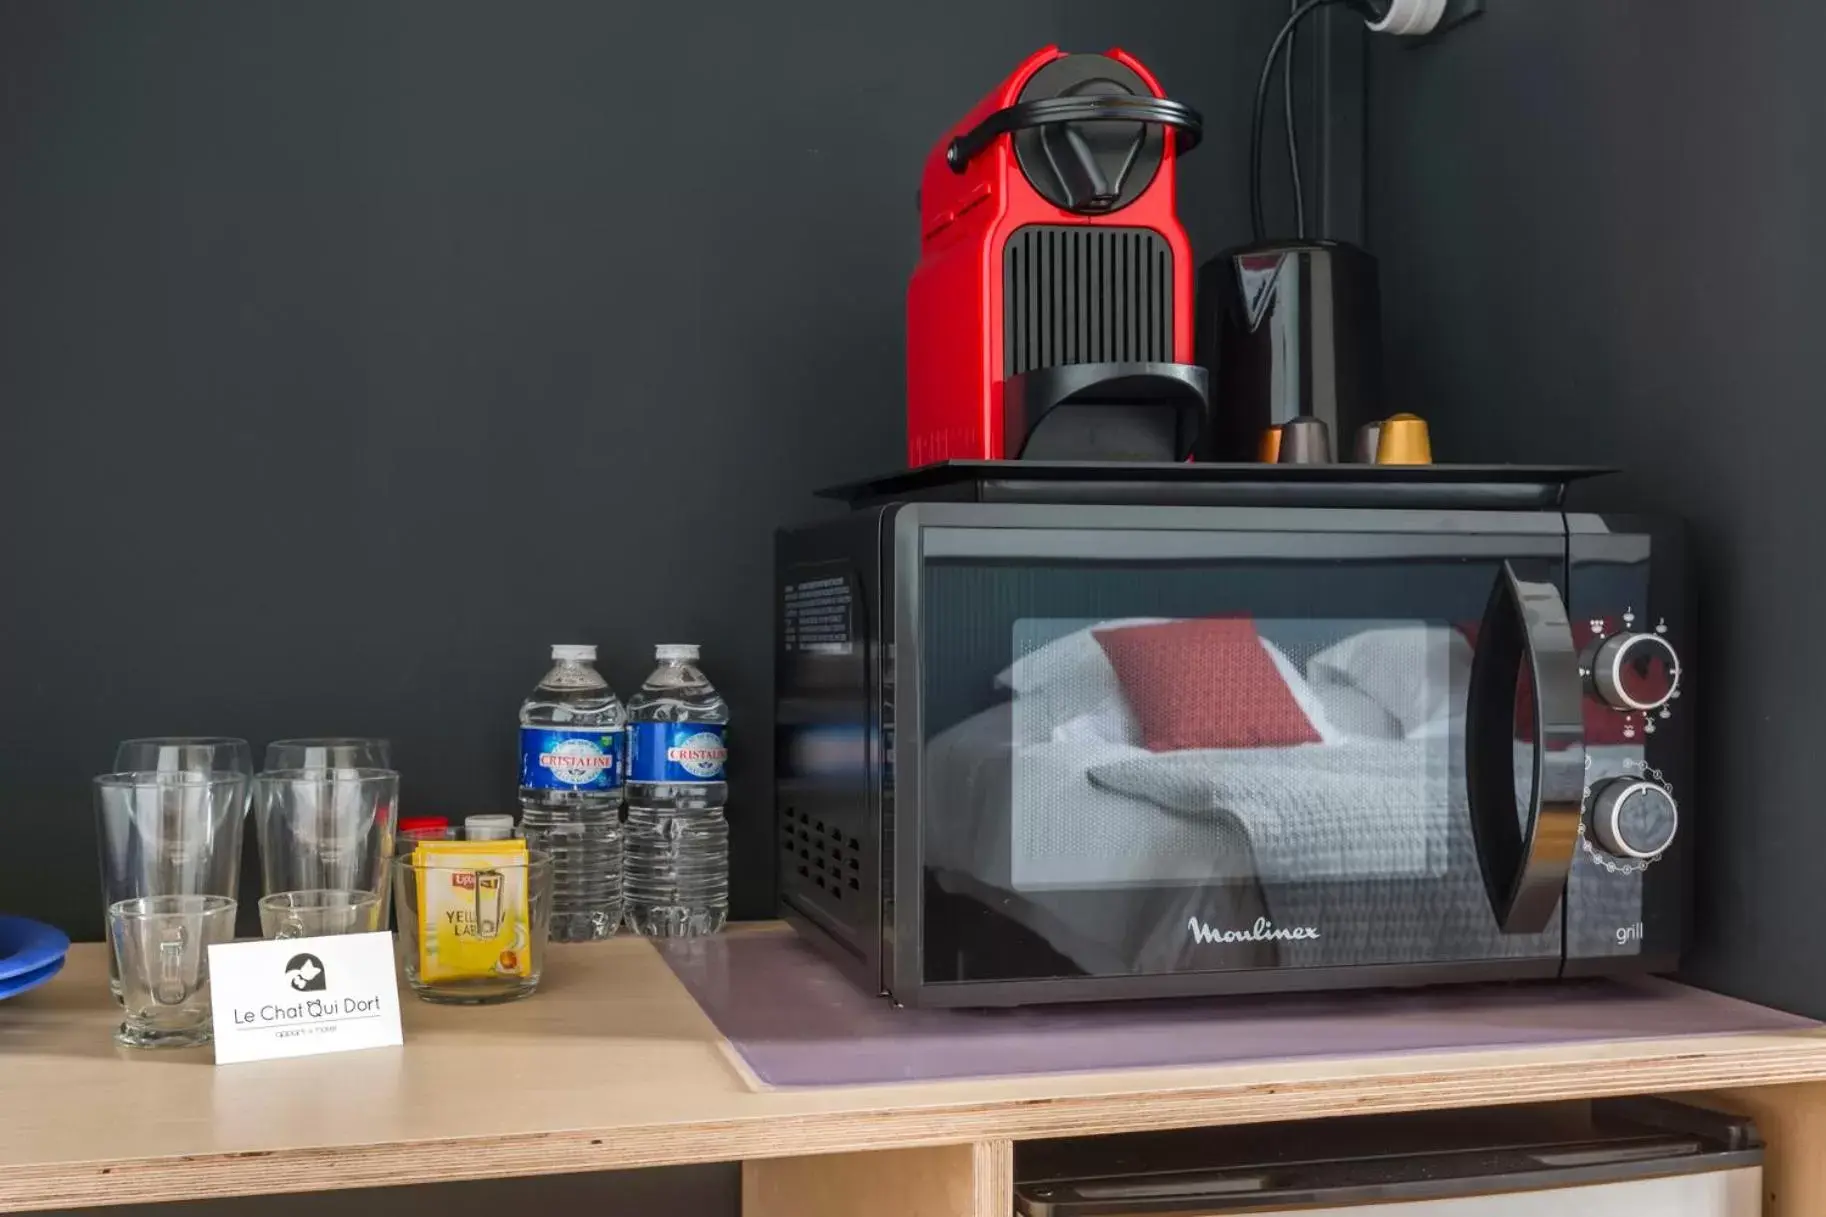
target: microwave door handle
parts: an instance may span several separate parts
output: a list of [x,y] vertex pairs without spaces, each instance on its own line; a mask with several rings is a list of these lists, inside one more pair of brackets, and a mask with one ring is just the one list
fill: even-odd
[[[1565,603],[1552,578],[1551,564],[1506,562],[1493,590],[1477,638],[1468,696],[1465,738],[1469,812],[1483,879],[1499,928],[1508,935],[1545,932],[1564,893],[1577,845],[1585,781],[1582,677]],[[1534,746],[1525,821],[1517,812],[1515,713],[1524,662],[1531,679]]]

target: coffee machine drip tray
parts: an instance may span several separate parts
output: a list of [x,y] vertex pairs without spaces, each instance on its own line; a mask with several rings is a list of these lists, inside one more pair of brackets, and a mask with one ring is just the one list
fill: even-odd
[[889,502],[936,501],[1126,505],[1405,508],[1476,510],[1534,510],[1562,508],[1569,487],[1575,482],[1615,472],[1604,467],[1497,465],[1304,465],[1193,463],[953,460],[822,490],[818,495],[860,508]]

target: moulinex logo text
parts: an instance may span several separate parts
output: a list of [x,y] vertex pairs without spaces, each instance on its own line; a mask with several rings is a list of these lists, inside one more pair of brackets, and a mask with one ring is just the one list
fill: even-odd
[[1313,927],[1275,927],[1272,922],[1264,918],[1258,918],[1249,930],[1214,929],[1194,917],[1188,920],[1188,928],[1194,942],[1199,944],[1315,940],[1321,937],[1320,931]]

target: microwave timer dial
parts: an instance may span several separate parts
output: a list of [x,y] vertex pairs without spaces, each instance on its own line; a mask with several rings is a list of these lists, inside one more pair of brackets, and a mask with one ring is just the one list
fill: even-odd
[[1626,632],[1609,637],[1599,645],[1591,663],[1592,678],[1599,697],[1612,708],[1623,711],[1653,712],[1665,706],[1677,696],[1681,674],[1679,655],[1661,633]]
[[1678,806],[1670,790],[1659,782],[1645,778],[1611,779],[1598,787],[1592,809],[1591,826],[1599,845],[1613,857],[1642,862],[1653,861],[1672,844],[1678,831]]

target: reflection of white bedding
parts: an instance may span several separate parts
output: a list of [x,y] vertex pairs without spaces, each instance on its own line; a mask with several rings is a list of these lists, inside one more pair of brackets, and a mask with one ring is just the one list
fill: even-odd
[[1226,811],[1242,824],[1254,849],[1258,879],[1270,884],[1306,881],[1438,877],[1445,870],[1449,779],[1447,760],[1438,747],[1417,741],[1387,741],[1279,749],[1212,749],[1127,757],[1091,766],[1088,776],[1093,787],[1141,798],[1199,821]]
[[1185,919],[1206,904],[1198,886],[1226,879],[1252,887],[1254,865],[1246,839],[1226,817],[1191,818],[1091,785],[1087,771],[1094,765],[1152,753],[1130,744],[1068,739],[1027,745],[1010,744],[1012,705],[1005,702],[934,737],[926,746],[924,802],[930,822],[925,841],[927,860],[948,890],[980,900],[1027,926],[1089,973],[1105,975],[1141,968],[1165,971],[1183,965]]
[[1472,660],[1471,645],[1462,633],[1449,627],[1417,623],[1364,630],[1353,634],[1311,658],[1305,671],[1309,679],[1320,685],[1345,685],[1361,691],[1393,716],[1402,731],[1408,738],[1438,736],[1449,725],[1455,712],[1462,717]]
[[1236,869],[1237,838],[1230,823],[1178,815],[1139,798],[1094,786],[1087,775],[1093,766],[1156,755],[1131,744],[1071,738],[1034,744],[1010,745],[1009,704],[982,713],[937,736],[927,746],[926,775],[935,830],[927,836],[928,857],[939,867],[967,872],[1009,891],[1021,892],[1203,882]]
[[1231,821],[1220,817],[1181,816],[1129,790],[1098,786],[1089,776],[1101,767],[1154,758],[1153,754],[1129,745],[1064,743],[1021,747],[1012,756],[1011,883],[1016,891],[1204,882],[1222,878],[1249,880],[1246,845]]

